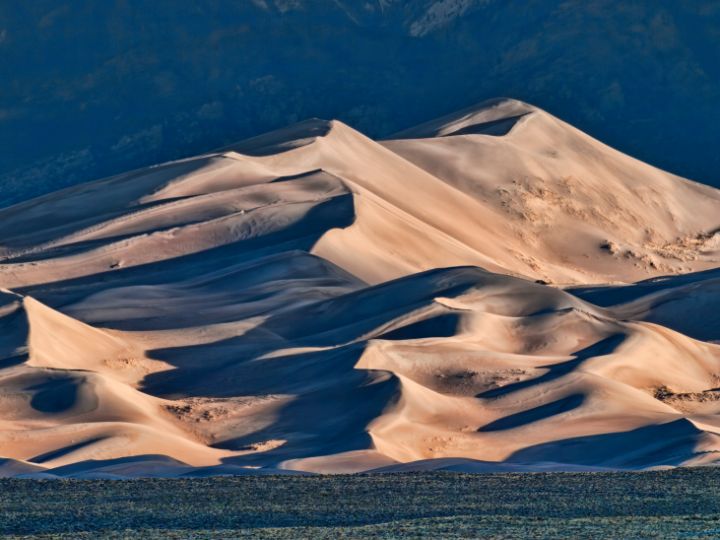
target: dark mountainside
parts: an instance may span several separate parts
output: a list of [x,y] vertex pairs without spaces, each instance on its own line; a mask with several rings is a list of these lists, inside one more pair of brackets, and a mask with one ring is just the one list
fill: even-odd
[[0,207],[75,183],[204,151],[311,116],[340,119],[376,138],[487,98],[506,95],[532,102],[621,150],[668,170],[720,187],[720,157],[715,149],[720,133],[720,1],[531,0],[209,0],[205,2],[116,0],[32,0],[0,6]]

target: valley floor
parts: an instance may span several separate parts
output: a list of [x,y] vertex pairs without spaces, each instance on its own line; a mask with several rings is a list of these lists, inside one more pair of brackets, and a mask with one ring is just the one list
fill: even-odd
[[107,481],[101,480],[0,480],[0,535],[6,538],[487,538],[715,538],[720,535],[720,468],[679,469],[667,471],[632,473],[560,473],[472,475],[447,473],[304,476],[217,477],[208,479]]

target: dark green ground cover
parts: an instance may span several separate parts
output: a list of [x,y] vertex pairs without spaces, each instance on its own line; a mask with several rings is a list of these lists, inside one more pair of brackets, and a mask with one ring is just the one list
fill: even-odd
[[707,468],[643,473],[566,473],[470,475],[446,473],[299,477],[277,476],[168,480],[154,479],[119,481],[85,480],[0,480],[0,534],[13,538],[366,538],[426,537],[431,538],[561,538],[720,538],[720,469]]

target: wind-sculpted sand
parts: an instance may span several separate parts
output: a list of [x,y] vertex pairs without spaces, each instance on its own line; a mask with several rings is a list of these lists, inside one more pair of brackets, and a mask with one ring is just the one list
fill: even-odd
[[619,153],[544,112],[515,100],[495,100],[376,142],[337,121],[311,120],[204,155],[81,185],[0,210],[0,457],[0,475],[115,477],[151,475],[260,474],[282,471],[335,472],[413,470],[588,470],[707,464],[720,460],[720,350],[719,339],[720,191],[673,176]]

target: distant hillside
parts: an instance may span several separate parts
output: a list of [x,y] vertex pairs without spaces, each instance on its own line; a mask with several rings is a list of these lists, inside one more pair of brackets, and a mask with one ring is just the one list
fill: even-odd
[[720,187],[720,157],[714,148],[720,136],[720,2],[573,0],[558,2],[543,0],[259,0],[157,1],[119,0],[31,0],[0,5],[0,206],[76,183],[204,151],[312,116],[337,118],[374,137],[382,137],[426,119],[502,94],[532,102],[621,150],[660,167]]

